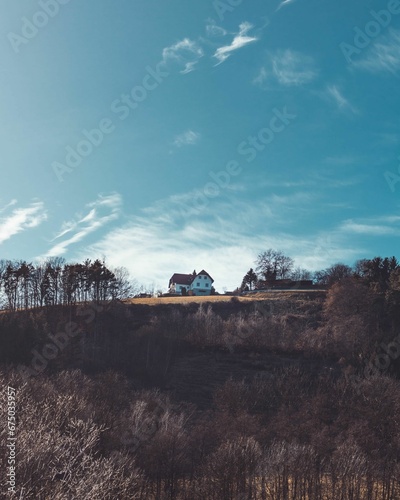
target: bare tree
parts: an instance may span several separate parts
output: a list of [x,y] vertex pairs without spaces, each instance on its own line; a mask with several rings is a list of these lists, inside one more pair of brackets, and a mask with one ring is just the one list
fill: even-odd
[[131,280],[127,268],[121,266],[113,269],[114,279],[113,288],[111,292],[112,298],[121,300],[126,299],[132,296],[134,292],[135,285]]
[[351,277],[353,274],[352,268],[349,266],[342,263],[338,263],[324,270],[318,271],[314,273],[314,279],[318,285],[323,285],[329,287],[336,283],[337,283],[344,279]]
[[278,251],[273,249],[269,249],[259,254],[256,261],[256,271],[261,278],[269,281],[277,279],[283,279],[288,278],[293,267],[294,261],[289,257],[284,255],[282,251]]
[[306,269],[299,267],[297,267],[292,270],[290,274],[290,278],[295,281],[306,280],[311,280],[312,278],[312,273]]

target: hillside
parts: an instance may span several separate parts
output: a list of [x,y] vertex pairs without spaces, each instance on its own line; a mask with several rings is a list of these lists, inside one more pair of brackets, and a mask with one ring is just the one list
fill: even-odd
[[[275,330],[293,330],[320,319],[325,293],[290,293],[280,292],[251,297],[194,297],[151,299],[134,299],[130,301],[81,305],[67,307],[59,306],[4,314],[2,318],[3,331],[1,356],[3,362],[21,362],[27,365],[32,361],[32,351],[41,353],[55,332],[63,335],[71,322],[77,334],[69,335],[65,345],[54,358],[47,361],[46,369],[77,368],[90,371],[103,370],[106,366],[132,376],[138,374],[146,380],[152,378],[153,370],[163,371],[165,379],[172,368],[171,361],[183,353],[206,349],[229,353],[238,349],[256,350],[265,349],[286,349],[274,332],[274,338],[255,331],[272,323]],[[136,359],[136,365],[132,366],[132,359]],[[294,345],[289,350],[296,350]],[[160,369],[166,364],[168,368]]]
[[[343,499],[399,499],[398,464],[400,437],[397,419],[400,411],[399,361],[393,353],[397,309],[392,307],[392,299],[350,280],[326,292],[275,292],[244,297],[226,297],[138,299],[41,308],[3,313],[0,317],[1,376],[4,387],[14,387],[19,409],[20,480],[27,486],[26,498],[48,498],[50,490],[55,498],[150,498],[261,499],[275,500],[282,498],[317,500],[336,498],[339,490]],[[382,344],[393,354],[387,367],[368,371],[364,368],[382,358]],[[104,478],[101,494],[96,493],[100,476]],[[7,456],[4,445],[0,456]],[[36,429],[34,441],[30,429]]]

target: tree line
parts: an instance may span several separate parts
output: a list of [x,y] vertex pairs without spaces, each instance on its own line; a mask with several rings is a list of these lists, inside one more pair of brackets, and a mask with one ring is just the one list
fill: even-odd
[[0,306],[11,311],[39,307],[57,305],[73,305],[80,302],[122,299],[130,296],[132,292],[132,284],[130,280],[128,271],[123,267],[118,267],[114,269],[109,269],[104,262],[97,259],[93,261],[87,259],[82,263],[67,263],[64,258],[54,257],[36,265],[23,261],[0,260]]
[[327,268],[313,272],[298,266],[296,268],[294,260],[291,257],[287,256],[280,250],[269,249],[258,254],[255,264],[255,269],[251,268],[244,276],[239,291],[261,289],[269,286],[278,280],[290,280],[297,282],[304,280],[312,281],[314,284],[329,288],[333,285],[347,278],[355,277],[363,281],[368,284],[375,283],[377,287],[384,291],[388,289],[391,274],[399,269],[399,263],[396,257],[375,257],[372,259],[363,259],[359,260],[352,266],[339,262]]

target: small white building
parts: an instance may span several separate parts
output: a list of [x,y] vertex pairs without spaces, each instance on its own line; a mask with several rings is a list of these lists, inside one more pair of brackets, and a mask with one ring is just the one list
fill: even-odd
[[175,273],[169,280],[169,292],[185,295],[189,293],[198,296],[205,295],[211,295],[211,291],[214,280],[204,269],[200,273],[184,274]]

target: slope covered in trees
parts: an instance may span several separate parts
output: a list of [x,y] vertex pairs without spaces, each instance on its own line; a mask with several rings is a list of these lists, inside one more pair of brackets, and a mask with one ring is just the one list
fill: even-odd
[[69,305],[89,301],[102,301],[127,298],[132,292],[127,270],[122,267],[111,270],[106,267],[105,263],[98,260],[93,261],[87,260],[83,263],[67,264],[63,258],[51,258],[42,264],[35,265],[22,261],[0,261],[0,302],[3,307],[9,310],[13,310],[62,304]]

